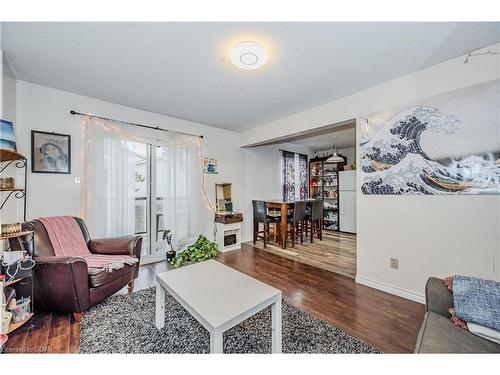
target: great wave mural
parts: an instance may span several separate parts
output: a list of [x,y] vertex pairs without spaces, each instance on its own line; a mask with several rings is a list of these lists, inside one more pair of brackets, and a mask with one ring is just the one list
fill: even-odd
[[363,194],[382,194],[386,195],[417,194],[500,194],[500,80],[494,80],[487,83],[476,85],[412,103],[403,107],[395,108],[358,119],[361,133],[360,148],[361,187]]

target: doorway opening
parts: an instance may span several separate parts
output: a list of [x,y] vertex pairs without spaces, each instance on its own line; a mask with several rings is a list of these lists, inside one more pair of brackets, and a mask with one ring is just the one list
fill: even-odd
[[287,146],[296,146],[307,153],[307,182],[303,179],[308,194],[301,194],[299,199],[296,195],[294,200],[321,201],[323,212],[321,223],[322,231],[322,239],[314,237],[312,242],[306,237],[302,243],[295,243],[294,247],[289,247],[285,249],[278,245],[272,243],[267,245],[265,250],[281,256],[353,278],[356,276],[356,202],[357,198],[356,171],[356,127],[355,120],[339,124],[333,125],[328,129],[324,129],[319,132],[304,134],[285,139],[279,140]]

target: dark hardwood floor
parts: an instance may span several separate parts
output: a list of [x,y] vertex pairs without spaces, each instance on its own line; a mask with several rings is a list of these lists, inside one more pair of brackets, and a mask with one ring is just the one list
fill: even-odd
[[249,244],[243,244],[242,250],[224,253],[218,258],[221,262],[281,290],[286,301],[305,311],[328,322],[363,341],[386,353],[406,353],[413,352],[417,335],[424,316],[424,305],[358,284],[351,278],[321,269],[266,252]]
[[[80,330],[79,323],[74,320],[71,314],[41,311],[37,311],[31,321],[9,335],[9,339],[4,349],[4,353],[79,353]],[[140,266],[139,276],[135,283],[134,292],[154,285],[155,275],[172,268],[166,261],[152,264]],[[125,287],[115,294],[127,294],[127,288]]]
[[[332,324],[348,333],[386,353],[407,353],[413,351],[417,335],[424,313],[424,305],[357,284],[350,278],[275,255],[244,243],[241,250],[221,254],[217,260],[242,272],[282,290],[284,298],[290,303]],[[79,349],[79,324],[73,320],[70,314],[39,312],[33,318],[31,324],[27,324],[9,336],[5,351],[11,353],[77,353]],[[139,290],[154,285],[155,274],[171,268],[166,262],[141,266],[135,290]],[[125,287],[117,294],[123,294],[127,292]]]

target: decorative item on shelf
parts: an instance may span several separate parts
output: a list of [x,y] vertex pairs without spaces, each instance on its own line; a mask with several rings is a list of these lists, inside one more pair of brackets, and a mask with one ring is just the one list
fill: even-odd
[[5,178],[0,178],[0,189],[4,190],[15,189],[15,178],[11,177],[7,177]]
[[190,246],[185,250],[181,252],[173,259],[171,263],[174,268],[178,268],[186,265],[195,263],[200,262],[211,259],[215,258],[219,255],[218,245],[214,242],[209,241],[204,235],[200,235],[194,244]]
[[6,120],[0,119],[0,149],[5,150],[17,152],[16,146],[16,143],[14,133],[14,127],[12,122]]
[[321,164],[317,165],[312,165],[310,171],[310,173],[311,177],[315,177],[322,176],[323,172],[323,169]]
[[9,311],[5,310],[2,314],[1,328],[1,332],[2,334],[6,334],[9,332],[9,328],[12,320],[12,313]]
[[33,130],[31,133],[31,151],[32,173],[44,173],[67,174],[71,174],[71,139],[70,135],[60,134]]
[[326,176],[330,176],[335,174],[337,169],[333,166],[326,166],[325,164],[324,171],[324,175]]
[[2,237],[6,237],[14,235],[21,232],[22,230],[22,224],[20,223],[12,223],[8,224],[1,224],[1,235]]
[[312,178],[311,181],[311,187],[316,187],[321,186],[321,182],[320,179],[316,178]]
[[11,300],[8,306],[9,311],[12,313],[12,323],[20,323],[24,321],[29,317],[30,313],[31,300],[29,297],[25,298],[23,297],[18,300],[14,299]]
[[211,158],[205,157],[203,160],[203,172],[206,174],[218,174],[218,163],[216,159],[215,158]]

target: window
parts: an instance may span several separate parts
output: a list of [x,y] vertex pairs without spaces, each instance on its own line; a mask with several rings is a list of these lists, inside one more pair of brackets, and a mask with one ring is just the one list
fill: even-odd
[[282,150],[281,153],[282,188],[283,199],[292,201],[295,200],[302,200],[308,198],[308,164],[307,166],[308,159],[307,155]]
[[183,250],[189,245],[195,242],[200,232],[200,215],[196,215],[202,208],[201,141],[199,137],[172,132],[146,132],[126,124],[118,126],[116,122],[88,120],[85,124],[86,143],[85,154],[84,216],[94,237],[112,237],[135,234],[143,235],[143,244],[141,262],[158,260],[164,257],[167,246],[162,237],[164,228],[172,231],[172,246],[175,251]]

